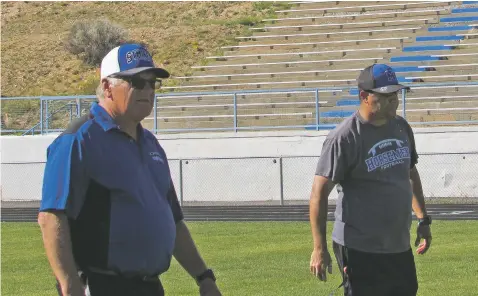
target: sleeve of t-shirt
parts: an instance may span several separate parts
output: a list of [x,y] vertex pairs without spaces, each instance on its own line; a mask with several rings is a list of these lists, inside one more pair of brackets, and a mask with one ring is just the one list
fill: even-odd
[[412,169],[418,163],[418,159],[419,157],[417,152],[416,147],[413,130],[412,130],[411,126],[407,123],[407,130],[408,136],[410,140],[410,145],[411,149],[410,154],[411,159],[410,168]]
[[327,137],[323,144],[321,155],[320,155],[316,170],[316,175],[325,177],[331,180],[335,183],[342,181],[348,170],[349,165],[346,150],[347,146],[344,140],[337,136],[333,136],[331,137]]
[[183,213],[179,203],[175,188],[172,180],[171,179],[170,187],[169,189],[167,198],[172,211],[175,222],[177,223],[182,220],[183,220]]
[[76,139],[75,134],[67,134],[59,137],[47,148],[47,159],[44,172],[42,192],[42,197],[39,211],[47,211],[56,210],[65,211],[69,218],[74,219],[78,216],[84,203],[89,180],[86,173],[86,166],[84,156],[84,152],[80,142]]

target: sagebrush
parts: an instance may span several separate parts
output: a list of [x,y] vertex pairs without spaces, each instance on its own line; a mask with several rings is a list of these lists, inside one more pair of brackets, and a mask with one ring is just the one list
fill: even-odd
[[71,53],[79,56],[87,64],[91,66],[99,66],[103,57],[112,49],[123,43],[133,41],[127,41],[128,37],[127,31],[119,25],[113,23],[106,19],[101,19],[99,20],[84,20],[76,22],[71,28],[67,43],[67,48]]

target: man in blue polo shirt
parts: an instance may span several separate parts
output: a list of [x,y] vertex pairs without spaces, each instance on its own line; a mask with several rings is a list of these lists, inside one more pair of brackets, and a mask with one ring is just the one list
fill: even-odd
[[169,78],[167,70],[155,67],[151,56],[145,48],[136,44],[125,44],[111,50],[104,58],[101,65],[101,83],[97,91],[99,102],[92,105],[89,114],[75,122],[48,147],[41,205],[38,220],[41,227],[46,254],[58,283],[57,288],[60,295],[123,296],[156,296],[165,295],[158,276],[168,270],[173,255],[198,284],[200,295],[216,296],[221,295],[215,283],[214,273],[204,263],[183,220],[183,216],[171,178],[167,157],[154,135],[142,127],[140,122],[151,113],[155,97],[155,87],[160,78]]

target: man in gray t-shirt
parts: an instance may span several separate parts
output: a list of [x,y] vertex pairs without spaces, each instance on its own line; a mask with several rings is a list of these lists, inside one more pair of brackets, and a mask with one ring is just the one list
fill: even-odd
[[331,190],[336,184],[338,193],[334,227],[332,236],[335,255],[344,280],[344,295],[349,296],[383,296],[394,295],[407,296],[416,295],[418,287],[414,260],[410,245],[410,230],[412,219],[412,207],[419,220],[415,245],[424,239],[417,252],[423,255],[431,245],[430,217],[426,213],[420,178],[415,166],[418,160],[413,132],[406,120],[396,114],[398,103],[398,92],[408,87],[399,84],[392,68],[382,64],[375,64],[364,69],[358,79],[360,106],[358,110],[329,133],[324,143],[316,171],[310,204],[310,219],[314,242],[314,250],[311,257],[311,271],[322,280],[326,280],[326,266],[331,273],[331,261],[326,242],[326,222],[328,199]]

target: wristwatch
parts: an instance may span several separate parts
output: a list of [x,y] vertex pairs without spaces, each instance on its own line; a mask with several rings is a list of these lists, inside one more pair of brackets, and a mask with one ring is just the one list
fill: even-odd
[[201,282],[205,279],[208,278],[212,279],[215,283],[216,279],[216,278],[213,271],[210,269],[208,269],[205,271],[200,275],[196,277],[196,281],[198,286],[200,286]]
[[425,217],[418,219],[418,225],[430,225],[432,224],[432,220],[430,216],[425,216]]

